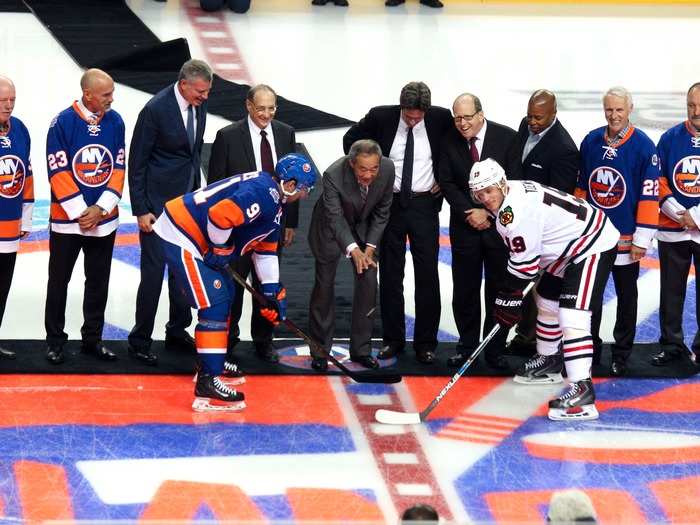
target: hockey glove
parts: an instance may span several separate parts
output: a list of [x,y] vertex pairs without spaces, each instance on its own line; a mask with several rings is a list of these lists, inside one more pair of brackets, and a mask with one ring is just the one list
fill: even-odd
[[286,298],[286,289],[279,283],[269,283],[260,285],[262,293],[268,300],[267,306],[261,308],[260,312],[263,317],[268,320],[271,324],[276,325],[282,320],[286,320],[286,309],[287,305]]
[[231,260],[234,250],[234,246],[218,245],[211,245],[209,250],[204,255],[203,260],[206,265],[217,270],[221,270],[228,265]]
[[522,312],[523,294],[521,290],[515,291],[502,291],[498,293],[495,302],[493,313],[494,319],[502,326],[506,328],[510,328],[518,323],[522,317]]

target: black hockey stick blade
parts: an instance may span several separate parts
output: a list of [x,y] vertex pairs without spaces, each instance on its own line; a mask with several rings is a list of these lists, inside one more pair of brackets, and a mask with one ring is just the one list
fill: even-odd
[[[346,375],[358,383],[370,383],[391,384],[400,382],[403,378],[397,374],[373,373],[358,373],[348,368],[318,343],[299,328],[294,322],[289,319],[281,321],[294,333],[299,337],[317,353],[322,355],[328,359],[340,370]],[[233,280],[242,286],[251,293],[255,300],[264,306],[268,304],[268,299],[254,288],[241,276],[229,266],[226,266],[226,270]]]

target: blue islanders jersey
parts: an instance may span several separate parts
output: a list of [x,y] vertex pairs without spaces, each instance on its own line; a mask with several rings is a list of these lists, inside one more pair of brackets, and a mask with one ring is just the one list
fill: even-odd
[[30,158],[31,140],[27,129],[21,120],[10,116],[8,132],[0,135],[0,253],[10,253],[18,251],[21,231],[31,231],[34,196],[32,170]]
[[251,251],[261,255],[276,256],[280,234],[281,200],[278,185],[267,172],[253,172],[227,178],[206,187],[167,202],[163,212],[153,228],[160,237],[190,252],[199,259],[214,245],[234,245],[232,259]]
[[620,233],[620,239],[616,264],[627,264],[632,262],[629,254],[632,244],[645,248],[649,247],[658,227],[658,206],[659,162],[654,144],[642,131],[631,126],[625,135],[612,147],[606,139],[606,126],[590,131],[581,144],[581,166],[576,196],[584,198],[593,205],[603,210]]
[[[88,117],[88,111],[77,100],[73,105],[60,113],[51,123],[47,137],[47,163],[51,194],[50,222],[52,231],[102,237],[114,232],[118,225],[118,203],[122,195],[125,171],[125,128],[121,117],[114,109],[96,118]],[[93,230],[85,231],[79,227],[78,218],[87,207],[95,204],[108,212]]]
[[700,236],[695,232],[689,232],[682,228],[679,223],[671,218],[676,216],[677,211],[688,210],[696,221],[700,220],[700,210],[698,206],[700,202],[700,135],[696,136],[695,128],[687,121],[675,126],[664,133],[661,137],[658,144],[658,152],[660,160],[661,172],[659,189],[660,195],[660,205],[663,212],[659,217],[659,227],[658,238],[663,241],[674,242],[692,239],[696,242],[700,242]]

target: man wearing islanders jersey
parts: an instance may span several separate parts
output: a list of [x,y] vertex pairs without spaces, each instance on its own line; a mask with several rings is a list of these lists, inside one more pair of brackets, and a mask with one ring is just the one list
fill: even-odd
[[[661,333],[660,342],[661,350],[652,357],[652,365],[663,366],[687,353],[682,324],[688,274],[691,262],[695,265],[696,277],[700,268],[700,187],[700,83],[694,83],[687,92],[687,120],[666,131],[661,137],[658,146],[661,171],[659,188],[660,200],[659,230],[657,236],[660,267],[660,308],[659,312]],[[700,332],[696,332],[691,349],[696,358],[700,355]],[[695,280],[696,294],[695,302],[697,315],[700,293],[700,280]],[[697,321],[700,322],[700,316],[696,315]]]
[[[625,375],[626,363],[632,349],[636,328],[638,295],[637,284],[640,268],[640,263],[652,241],[658,226],[658,186],[659,164],[655,146],[645,133],[631,125],[629,118],[633,108],[632,97],[625,88],[617,87],[608,90],[602,99],[608,125],[591,131],[584,139],[581,145],[581,166],[578,185],[575,195],[602,209],[620,232],[617,256],[612,272],[617,298],[617,314],[613,334],[611,375],[617,376]],[[600,349],[599,329],[602,306],[594,311],[592,330],[597,353]]]
[[46,147],[48,172],[51,192],[49,255],[49,270],[45,316],[48,347],[46,357],[53,364],[60,364],[65,360],[63,348],[68,336],[64,331],[67,289],[76,260],[81,250],[84,255],[85,287],[83,302],[82,351],[107,362],[117,358],[101,342],[107,298],[112,255],[118,221],[118,203],[121,198],[124,183],[125,147],[125,129],[121,116],[111,109],[115,84],[108,74],[98,69],[89,69],[81,77],[82,98],[56,116],[49,127]]
[[524,290],[528,282],[541,275],[534,292],[538,312],[536,329],[538,354],[524,365],[514,378],[517,383],[531,384],[561,382],[562,358],[570,384],[569,389],[560,396],[549,402],[549,418],[555,420],[596,419],[595,396],[590,374],[593,352],[593,343],[590,329],[591,307],[600,302],[615,254],[619,233],[604,213],[578,198],[532,181],[507,181],[503,169],[491,158],[474,164],[470,173],[469,187],[475,202],[481,203],[494,216],[497,231],[504,241],[509,252],[506,277],[494,304],[494,317],[502,327],[510,328],[520,321]]
[[[20,239],[31,231],[33,203],[34,203],[32,170],[30,158],[30,136],[22,121],[12,115],[16,98],[15,86],[9,78],[0,75],[0,324],[3,317],[13,275]],[[0,348],[0,357],[13,359],[16,355],[11,350]]]
[[293,153],[280,158],[272,175],[262,171],[233,176],[167,202],[153,229],[161,239],[166,262],[191,307],[198,308],[198,323],[195,329],[195,341],[200,362],[192,408],[197,411],[235,411],[245,408],[244,394],[231,388],[219,376],[223,373],[228,339],[230,307],[235,293],[234,284],[225,267],[250,251],[263,294],[269,301],[268,307],[261,309],[261,314],[273,324],[286,316],[286,291],[280,283],[277,251],[283,202],[290,203],[306,196],[315,183],[315,173],[307,157]]

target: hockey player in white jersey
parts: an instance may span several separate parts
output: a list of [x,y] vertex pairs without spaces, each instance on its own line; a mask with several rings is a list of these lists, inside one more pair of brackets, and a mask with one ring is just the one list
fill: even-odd
[[497,230],[509,249],[508,278],[495,301],[494,318],[505,328],[511,328],[520,320],[523,294],[526,285],[541,273],[541,277],[534,290],[538,312],[536,333],[538,354],[522,366],[515,378],[516,383],[535,384],[561,382],[562,359],[570,382],[568,389],[559,397],[549,401],[549,418],[555,420],[585,420],[598,418],[591,375],[593,348],[590,326],[592,306],[601,301],[606,283],[614,260],[619,233],[602,211],[594,208],[584,201],[555,189],[530,181],[508,181],[504,171],[495,160],[487,159],[474,164],[470,173],[469,187],[475,200],[483,204],[495,218]]

